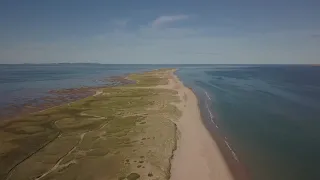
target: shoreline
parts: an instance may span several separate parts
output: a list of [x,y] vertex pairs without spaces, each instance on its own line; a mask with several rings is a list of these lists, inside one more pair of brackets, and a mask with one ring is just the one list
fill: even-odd
[[[227,163],[230,170],[235,180],[247,180],[251,179],[248,171],[245,165],[240,162],[238,155],[227,137],[220,132],[219,131],[219,116],[215,111],[211,111],[207,100],[211,101],[212,100],[206,91],[204,91],[205,93],[206,99],[204,103],[206,106],[205,105],[205,110],[201,112],[202,120],[206,128],[209,132],[211,136],[216,142],[224,158]],[[209,115],[209,117],[204,115],[207,113],[205,112],[206,110]],[[204,121],[209,118],[210,120]],[[199,101],[199,105],[200,107],[200,103]]]
[[209,132],[203,123],[200,110],[198,105],[199,101],[193,91],[189,88],[183,85],[182,81],[172,72],[171,77],[176,84],[173,89],[177,91],[180,97],[181,101],[177,106],[182,112],[182,115],[177,123],[178,133],[180,135],[177,140],[177,148],[174,152],[171,167],[171,180],[190,179],[200,179],[204,180],[208,179],[235,180],[215,140],[211,136]]
[[209,107],[208,101],[213,101],[211,100],[216,98],[212,97],[203,89],[202,90],[205,98],[201,98],[200,94],[190,87],[186,87],[196,96],[197,100],[197,104],[200,111],[201,117],[201,122],[210,135],[213,140],[217,145],[232,175],[234,180],[251,180],[250,175],[245,165],[240,162],[238,155],[227,137],[220,132],[219,131],[220,126],[219,125],[219,115],[214,111],[210,111],[214,107]]
[[[10,104],[0,110],[7,113],[4,115],[0,115],[0,121],[13,121],[20,118],[20,117],[28,115],[45,111],[50,109],[59,107],[70,104],[88,98],[99,95],[103,88],[122,86],[135,83],[125,78],[129,75],[125,74],[121,76],[112,76],[103,78],[101,81],[108,81],[111,83],[106,85],[94,86],[82,86],[73,88],[69,88],[53,89],[48,91],[45,96],[41,97],[37,97],[20,104]],[[35,101],[34,105],[28,102],[30,101]],[[145,71],[141,72],[142,73]]]
[[[170,154],[168,168],[168,179],[176,180],[185,179],[201,179],[205,180],[208,179],[235,180],[232,169],[230,169],[228,161],[220,147],[219,141],[212,137],[211,133],[204,124],[199,104],[199,101],[196,95],[191,88],[186,87],[178,77],[178,76],[174,74],[175,70],[169,70],[165,76],[168,80],[168,84],[164,85],[158,85],[154,87],[141,87],[139,88],[164,89],[173,90],[177,92],[180,102],[178,103],[172,103],[182,112],[182,116],[176,120],[171,120],[175,126],[175,137],[176,141]],[[80,100],[84,101],[87,98],[105,95],[103,88],[90,88],[92,94],[86,97],[80,99]],[[79,102],[79,98],[78,100],[71,102],[66,102],[59,105],[43,109],[44,110],[33,112],[36,113],[40,113],[52,109],[62,107],[66,105],[71,105],[75,102]],[[12,168],[15,168],[26,160],[24,160],[20,163]],[[64,90],[59,91],[63,94]],[[101,117],[100,116],[93,116],[95,117]],[[11,176],[11,171],[9,171],[9,172]],[[28,114],[32,115],[33,113]]]

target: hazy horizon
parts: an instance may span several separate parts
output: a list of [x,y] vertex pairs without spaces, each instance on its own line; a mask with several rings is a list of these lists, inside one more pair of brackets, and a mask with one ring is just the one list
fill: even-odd
[[320,2],[311,0],[301,1],[271,0],[267,2],[263,1],[246,0],[239,2],[234,0],[220,1],[203,0],[199,1],[152,1],[142,0],[131,2],[108,1],[96,0],[88,2],[71,0],[43,1],[36,0],[26,1],[5,1],[0,2],[0,59],[0,63],[11,64],[34,63],[38,64],[47,63],[92,63],[115,64],[320,64]]
[[201,63],[195,64],[197,63],[191,63],[187,64],[185,63],[181,64],[169,63],[163,64],[165,63],[154,63],[150,64],[144,63],[146,64],[140,63],[134,63],[136,64],[128,63],[123,63],[119,64],[113,63],[109,63],[91,62],[59,62],[55,63],[54,62],[50,63],[0,63],[0,65],[45,65],[64,64],[93,64],[112,65],[260,65],[273,65],[278,66],[285,65],[283,66],[290,65],[312,66],[316,66],[320,65],[320,62],[319,64],[305,63],[306,64],[300,63],[301,64],[297,63],[277,64],[260,64],[256,63],[256,64],[243,63],[233,64],[234,63],[224,64],[213,63],[211,64]]

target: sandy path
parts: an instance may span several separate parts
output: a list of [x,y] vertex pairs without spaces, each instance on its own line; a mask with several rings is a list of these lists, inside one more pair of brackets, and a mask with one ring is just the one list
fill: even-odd
[[177,125],[180,135],[172,163],[171,170],[171,180],[218,180],[233,180],[231,173],[215,141],[211,137],[209,133],[202,123],[198,102],[196,97],[192,91],[184,86],[180,80],[172,73],[171,76],[170,83],[166,86],[161,87],[163,88],[174,89],[178,91],[181,101],[182,102],[176,106],[184,113],[177,123]]

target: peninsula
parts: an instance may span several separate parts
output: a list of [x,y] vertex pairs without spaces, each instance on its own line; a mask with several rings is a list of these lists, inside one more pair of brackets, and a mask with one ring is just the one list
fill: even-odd
[[22,116],[13,120],[0,122],[0,179],[7,180],[22,180],[26,179],[43,180],[53,179],[60,180],[78,179],[83,180],[89,179],[132,180],[140,179],[207,180],[211,179],[232,180],[233,178],[216,144],[202,123],[197,99],[193,92],[184,86],[174,73],[175,69],[161,69],[153,71],[128,75],[126,79],[135,81],[137,83],[98,89],[96,94],[87,98],[32,114]]

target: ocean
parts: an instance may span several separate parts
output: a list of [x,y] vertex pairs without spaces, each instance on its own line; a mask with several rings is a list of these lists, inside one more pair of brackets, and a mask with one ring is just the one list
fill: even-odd
[[254,66],[234,65],[208,65],[204,66],[192,66],[180,68],[177,73],[186,85],[192,88],[198,97],[204,122],[209,130],[224,140],[235,162],[228,163],[230,164],[240,163],[240,167],[244,167],[252,180],[315,180],[320,179],[320,97],[320,67],[315,66],[275,65]]
[[241,175],[241,171],[245,171],[252,180],[320,180],[320,154],[320,81],[316,78],[320,77],[320,67],[314,66],[279,65],[264,65],[260,66],[254,65],[113,65],[91,64],[65,64],[33,65],[28,64],[24,65],[0,65],[0,113],[5,114],[3,107],[12,104],[22,104],[33,99],[48,95],[48,91],[67,88],[77,88],[85,86],[99,86],[109,84],[101,79],[108,77],[166,67],[174,67],[179,69],[176,73],[186,86],[190,87],[197,95],[204,123],[214,138],[218,139],[219,144],[227,159],[229,164],[237,174]]

